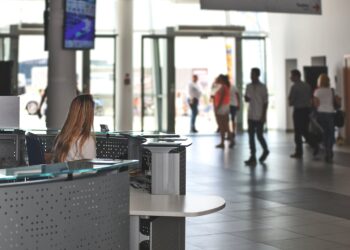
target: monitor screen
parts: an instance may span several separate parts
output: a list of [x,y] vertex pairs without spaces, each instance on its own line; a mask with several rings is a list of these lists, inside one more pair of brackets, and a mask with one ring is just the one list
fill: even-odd
[[19,97],[15,96],[0,96],[0,118],[1,116],[0,123],[0,129],[9,128],[19,128],[20,124],[20,101]]
[[64,28],[64,43],[63,47],[66,49],[90,49],[94,48],[95,28],[96,0],[66,0],[65,5]]

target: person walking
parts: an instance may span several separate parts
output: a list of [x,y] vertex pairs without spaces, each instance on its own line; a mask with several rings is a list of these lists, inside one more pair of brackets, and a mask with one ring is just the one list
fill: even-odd
[[259,79],[260,75],[260,68],[251,68],[251,78],[252,82],[247,85],[245,96],[245,101],[249,103],[248,114],[248,124],[249,142],[251,154],[250,158],[244,163],[251,166],[255,166],[257,162],[256,157],[255,134],[257,134],[258,141],[259,141],[263,149],[263,152],[259,159],[260,162],[263,163],[269,155],[269,150],[266,142],[263,135],[263,128],[266,121],[267,110],[268,104],[268,92],[265,84],[261,83]]
[[199,99],[201,95],[201,91],[198,85],[198,76],[194,74],[192,77],[192,81],[189,85],[189,90],[188,88],[189,94],[189,100],[188,100],[190,108],[191,108],[191,128],[190,132],[195,133],[197,133],[198,132],[195,125],[197,116],[198,114]]
[[226,134],[227,135],[230,141],[229,147],[231,148],[234,146],[232,134],[230,133],[229,126],[229,119],[230,91],[230,83],[227,75],[223,75],[221,74],[216,78],[216,82],[221,85],[220,86],[220,87],[214,96],[214,103],[215,113],[217,118],[221,140],[220,143],[215,147],[220,148],[224,148],[224,144]]
[[314,149],[314,155],[318,154],[318,144],[311,141],[309,137],[308,129],[309,121],[310,110],[312,102],[312,93],[311,86],[305,82],[301,81],[301,74],[299,70],[295,69],[290,72],[290,80],[294,83],[290,90],[288,99],[289,101],[289,105],[293,107],[294,138],[295,144],[295,152],[289,156],[300,160],[303,156],[302,136]]
[[335,106],[340,106],[341,101],[340,97],[334,94],[334,90],[330,88],[330,81],[329,77],[325,74],[321,74],[318,79],[318,88],[315,90],[314,95],[313,103],[317,110],[317,119],[319,123],[323,130],[323,143],[325,151],[325,162],[331,162],[333,158],[333,148],[335,141],[335,127],[334,122]]
[[236,129],[236,115],[240,108],[240,96],[238,91],[236,87],[232,84],[231,83],[230,90],[230,113],[231,119],[232,137],[232,147],[235,143]]

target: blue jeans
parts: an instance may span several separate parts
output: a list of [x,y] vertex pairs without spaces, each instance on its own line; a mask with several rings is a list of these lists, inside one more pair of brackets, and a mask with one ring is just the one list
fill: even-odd
[[234,124],[235,120],[235,119],[238,108],[239,107],[235,106],[230,105],[230,112],[231,120]]
[[257,138],[262,147],[264,151],[264,152],[268,151],[268,147],[263,135],[263,131],[264,123],[260,121],[250,120],[248,120],[248,124],[249,142],[251,154],[252,157],[255,157],[256,152],[255,139],[255,133],[257,134]]
[[197,98],[193,98],[192,103],[190,103],[191,113],[191,131],[196,130],[195,121],[196,123],[196,118],[198,114],[198,110],[199,100]]
[[335,142],[335,134],[334,117],[334,113],[329,113],[319,112],[317,115],[317,119],[320,125],[323,129],[324,131],[323,138],[323,142],[326,154],[326,157],[332,157],[333,155],[333,146]]

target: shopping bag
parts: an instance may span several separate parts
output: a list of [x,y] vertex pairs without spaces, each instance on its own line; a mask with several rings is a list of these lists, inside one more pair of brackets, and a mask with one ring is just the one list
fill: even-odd
[[313,144],[317,144],[321,142],[323,137],[324,131],[320,124],[318,123],[317,118],[317,114],[316,112],[312,112],[310,115],[310,119],[308,131],[309,133],[309,139]]
[[334,124],[335,126],[340,128],[344,126],[345,122],[345,115],[344,111],[343,111],[339,109],[337,110],[336,111],[334,115]]

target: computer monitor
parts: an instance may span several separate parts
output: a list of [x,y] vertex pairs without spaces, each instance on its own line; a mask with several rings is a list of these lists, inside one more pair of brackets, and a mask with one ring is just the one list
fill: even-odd
[[0,118],[1,116],[0,123],[0,129],[13,128],[18,129],[20,124],[19,114],[20,112],[20,102],[19,97],[15,96],[0,96]]

